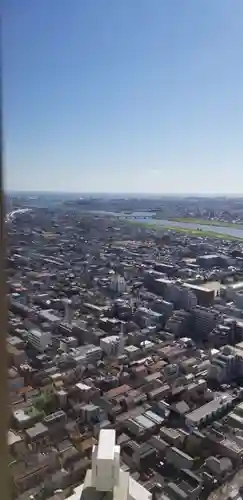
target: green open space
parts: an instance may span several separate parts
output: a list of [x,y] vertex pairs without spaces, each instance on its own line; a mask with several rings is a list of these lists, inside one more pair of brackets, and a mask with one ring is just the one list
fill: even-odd
[[164,226],[165,229],[178,232],[186,233],[192,236],[205,237],[220,239],[229,240],[243,240],[243,238],[227,234],[204,230],[198,228],[198,229],[185,228],[170,226]]
[[203,230],[199,228],[195,229],[189,228],[176,227],[168,225],[161,225],[152,221],[127,220],[127,222],[157,230],[167,231],[169,230],[175,232],[187,234],[190,236],[207,238],[222,239],[231,241],[242,240],[243,242],[243,237],[240,237],[222,233],[211,231]]
[[239,227],[243,226],[243,223],[238,223],[240,222],[235,223],[231,222],[214,220],[195,218],[191,218],[175,217],[171,217],[167,220],[183,223],[189,223],[213,226],[228,227]]

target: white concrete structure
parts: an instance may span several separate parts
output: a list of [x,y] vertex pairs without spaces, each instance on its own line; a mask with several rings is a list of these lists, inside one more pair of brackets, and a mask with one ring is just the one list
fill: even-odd
[[111,336],[105,337],[100,340],[100,346],[102,350],[103,351],[104,351],[106,355],[111,356],[116,356],[124,353],[124,337],[121,335],[113,335]]
[[111,289],[115,291],[120,294],[124,293],[126,291],[127,287],[126,282],[123,276],[122,276],[115,274],[112,279],[111,282]]
[[106,498],[113,500],[152,500],[152,494],[130,476],[129,472],[124,472],[120,467],[120,446],[115,444],[115,430],[101,430],[98,445],[93,447],[92,458],[92,468],[87,471],[83,485],[75,489],[73,494],[66,500],[101,500],[106,493]]
[[235,377],[243,375],[243,352],[235,347],[231,346],[223,346],[213,358],[211,358],[209,367],[208,368],[208,378],[216,380],[220,383],[228,383]]
[[124,352],[125,343],[124,330],[123,323],[121,326],[121,329],[119,337],[119,341],[118,352],[118,356],[121,356]]
[[43,332],[37,329],[30,329],[32,330],[28,330],[28,334],[27,335],[28,341],[36,350],[40,352],[44,352],[47,347],[51,344],[51,333],[49,332]]
[[78,365],[85,365],[88,363],[94,363],[94,364],[101,358],[102,354],[102,349],[98,346],[92,344],[88,344],[86,345],[85,345],[70,349],[69,354],[75,360]]
[[72,302],[70,299],[65,298],[61,301],[63,302],[65,312],[64,313],[64,322],[70,325],[71,325],[73,317]]

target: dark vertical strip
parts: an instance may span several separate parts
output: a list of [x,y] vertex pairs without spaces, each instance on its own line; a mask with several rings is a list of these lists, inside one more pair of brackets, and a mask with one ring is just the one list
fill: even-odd
[[8,420],[8,401],[7,378],[7,351],[6,347],[7,325],[7,299],[6,294],[5,255],[6,246],[5,223],[4,196],[3,173],[3,112],[2,75],[3,71],[2,60],[2,17],[0,12],[0,227],[0,311],[0,498],[4,500],[9,500],[9,486],[8,463],[8,446],[7,442]]

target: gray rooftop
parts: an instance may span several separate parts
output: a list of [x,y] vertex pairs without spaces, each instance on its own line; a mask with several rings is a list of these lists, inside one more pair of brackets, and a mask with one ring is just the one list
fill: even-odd
[[34,426],[30,428],[25,431],[27,435],[30,439],[34,439],[42,436],[48,433],[48,428],[40,422],[38,422]]
[[193,411],[186,416],[187,420],[193,422],[191,423],[196,423],[210,415],[214,412],[215,412],[221,408],[223,408],[223,406],[232,402],[232,398],[233,397],[228,394],[224,394],[224,395],[216,397],[216,398],[202,406]]

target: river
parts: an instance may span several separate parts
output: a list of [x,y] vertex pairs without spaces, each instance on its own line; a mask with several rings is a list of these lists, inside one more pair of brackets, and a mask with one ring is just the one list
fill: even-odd
[[243,227],[233,227],[223,226],[209,225],[194,223],[188,223],[182,222],[163,219],[157,219],[153,218],[154,213],[148,212],[136,212],[129,214],[116,212],[98,211],[93,211],[98,214],[105,214],[117,217],[124,220],[136,220],[141,222],[150,224],[152,223],[155,225],[171,228],[177,228],[193,230],[201,229],[202,231],[209,232],[213,232],[217,234],[222,234],[232,236],[232,237],[243,238]]
[[209,232],[213,232],[218,234],[222,234],[229,235],[234,237],[243,238],[243,228],[228,227],[226,226],[207,225],[194,223],[185,223],[177,221],[154,219],[150,219],[154,222],[157,223],[162,226],[173,228],[173,227],[177,228],[197,230],[197,229],[201,229],[202,231]]

